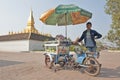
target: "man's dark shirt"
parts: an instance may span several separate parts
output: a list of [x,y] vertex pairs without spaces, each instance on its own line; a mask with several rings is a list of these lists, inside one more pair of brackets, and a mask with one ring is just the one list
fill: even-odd
[[[95,39],[98,39],[102,37],[102,35],[96,31],[91,29],[90,30],[90,35],[94,45],[95,47],[96,45]],[[80,42],[81,40],[82,42],[83,38],[86,46],[87,33],[87,30],[85,30],[82,34],[82,35],[78,41]]]

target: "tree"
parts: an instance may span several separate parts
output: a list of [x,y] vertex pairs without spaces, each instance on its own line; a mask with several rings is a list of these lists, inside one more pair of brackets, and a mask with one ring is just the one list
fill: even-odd
[[107,4],[106,2],[105,8],[105,12],[110,15],[111,15],[112,20],[111,29],[108,33],[107,35],[107,39],[112,42],[115,43],[119,48],[120,46],[120,0],[106,0]]

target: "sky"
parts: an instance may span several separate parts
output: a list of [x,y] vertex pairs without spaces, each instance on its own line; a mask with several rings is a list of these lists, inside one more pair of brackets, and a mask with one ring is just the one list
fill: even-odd
[[[49,33],[54,37],[60,34],[65,35],[65,28],[63,25],[62,27],[52,26],[46,25],[39,20],[40,16],[46,11],[52,8],[54,8],[61,4],[73,4],[82,8],[88,11],[92,12],[92,18],[89,20],[88,21],[92,22],[92,29],[93,29],[100,33],[104,36],[105,36],[110,29],[111,22],[111,16],[107,15],[104,10],[106,9],[104,9],[106,2],[106,0],[0,0],[0,31],[0,35],[7,35],[9,31],[18,32],[22,31],[27,25],[27,21],[30,13],[31,7],[33,11],[33,13],[35,24],[35,28],[40,32],[45,33]],[[82,23],[84,24],[72,25],[67,26],[68,30],[67,31],[68,37],[69,37],[73,40],[74,40],[78,37],[80,37],[82,33],[86,28],[86,23]]]

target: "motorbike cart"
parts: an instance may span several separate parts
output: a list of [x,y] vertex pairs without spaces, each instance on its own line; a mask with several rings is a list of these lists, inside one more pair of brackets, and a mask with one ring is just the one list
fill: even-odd
[[44,53],[45,57],[45,63],[47,67],[51,69],[55,64],[59,64],[61,66],[59,67],[64,67],[67,62],[68,64],[68,61],[71,62],[70,60],[74,59],[73,58],[73,55],[68,54],[71,52],[69,52],[69,48],[70,42],[68,41],[61,40],[63,41],[50,41],[46,42],[44,46],[45,46],[45,55]]
[[[54,68],[54,69],[56,73],[57,68],[55,66],[57,63],[62,69],[77,70],[81,71],[82,70],[89,75],[93,76],[97,76],[100,72],[101,66],[97,60],[96,58],[97,56],[97,52],[87,52],[86,50],[86,52],[82,50],[82,48],[78,45],[74,45],[74,54],[70,54],[70,50],[69,49],[72,44],[72,42],[65,40],[66,41],[62,40],[64,41],[50,41],[46,42],[44,46],[45,46],[45,62],[46,66],[50,69]],[[77,57],[74,57],[75,56]]]

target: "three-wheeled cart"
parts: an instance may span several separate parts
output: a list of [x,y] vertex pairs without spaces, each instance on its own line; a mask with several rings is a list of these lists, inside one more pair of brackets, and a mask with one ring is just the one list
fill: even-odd
[[[75,46],[76,48],[74,50],[75,54],[74,55],[76,55],[76,59],[75,60],[72,54],[71,56],[70,51],[70,45],[73,44],[69,41],[65,40],[59,40],[57,41],[50,41],[46,42],[44,46],[45,48],[45,63],[47,67],[51,69],[52,68],[54,67],[55,68],[55,65],[58,64],[59,64],[60,67],[64,69],[68,69],[66,68],[74,70],[78,69],[76,70],[80,70],[84,69],[84,73],[85,72],[89,75],[93,76],[97,76],[100,72],[101,67],[101,63],[100,65],[96,58],[96,53],[98,52],[89,52],[81,51],[83,50],[79,47],[81,46],[77,46],[77,48],[75,44],[74,48]],[[54,69],[55,70],[56,72],[56,69]]]

